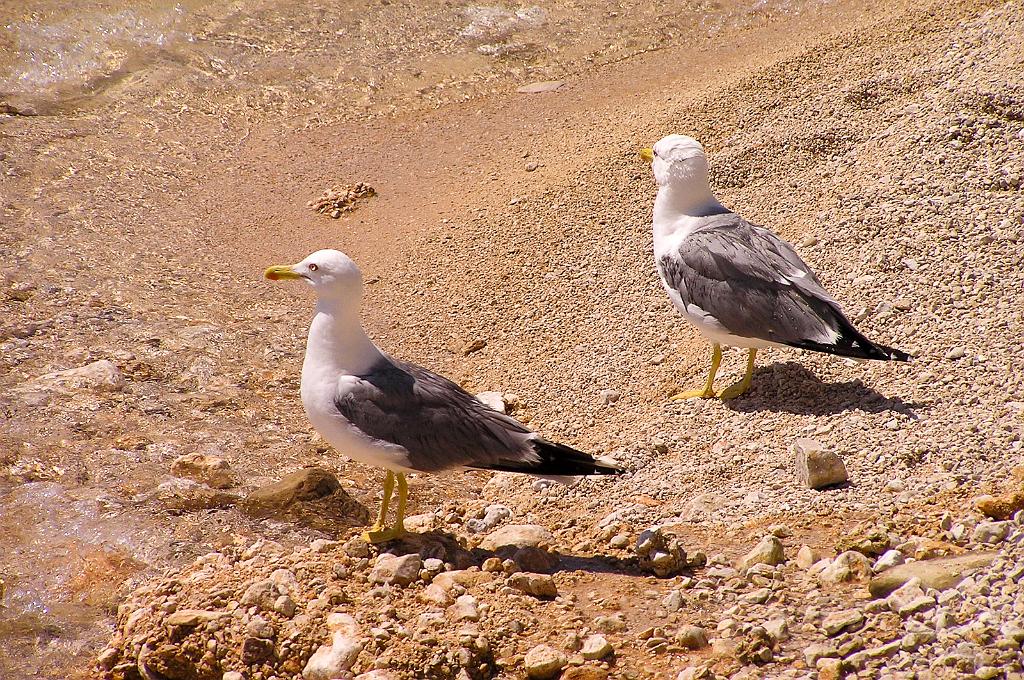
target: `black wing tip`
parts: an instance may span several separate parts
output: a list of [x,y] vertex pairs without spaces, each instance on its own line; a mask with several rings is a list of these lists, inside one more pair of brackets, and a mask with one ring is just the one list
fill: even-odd
[[529,473],[533,475],[570,476],[599,476],[624,474],[626,470],[613,461],[599,458],[565,445],[539,438],[535,438],[530,443],[540,459],[535,463],[522,465],[513,471]]
[[807,340],[802,340],[785,343],[791,347],[830,354],[846,358],[869,360],[908,362],[913,358],[910,354],[897,349],[872,343],[868,341],[838,344],[828,344]]

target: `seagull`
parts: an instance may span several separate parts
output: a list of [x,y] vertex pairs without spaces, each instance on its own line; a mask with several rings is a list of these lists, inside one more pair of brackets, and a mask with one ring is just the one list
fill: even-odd
[[[326,248],[313,253],[297,264],[268,267],[264,276],[271,280],[302,280],[313,289],[317,297],[302,369],[300,396],[311,425],[336,449],[361,462],[386,469],[381,507],[375,522],[362,536],[373,544],[400,538],[405,533],[404,520],[408,491],[406,473],[413,471],[433,473],[455,468],[471,468],[525,473],[562,480],[569,476],[621,474],[624,470],[617,464],[544,439],[513,418],[487,406],[454,383],[427,369],[389,356],[368,337],[359,321],[363,286],[360,269],[346,254]],[[395,485],[398,490],[395,522],[385,525]]]
[[[653,210],[654,254],[660,278],[675,308],[712,343],[713,351],[709,375],[704,388],[675,394],[673,400],[696,398],[736,398],[750,387],[758,348],[787,346],[857,359],[907,361],[911,357],[905,352],[872,342],[853,326],[838,304],[790,244],[763,227],[753,224],[722,205],[710,190],[708,164],[702,144],[691,137],[675,134],[660,139],[653,147],[641,150],[643,160],[650,163],[659,188]],[[744,378],[715,395],[714,380],[722,359],[721,345],[747,348],[749,352]]]

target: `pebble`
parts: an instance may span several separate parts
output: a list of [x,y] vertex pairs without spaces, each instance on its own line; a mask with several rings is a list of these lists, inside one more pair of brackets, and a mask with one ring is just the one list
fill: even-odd
[[557,677],[562,670],[567,664],[567,658],[563,653],[546,645],[538,645],[530,650],[524,657],[524,664],[527,675],[531,680],[547,680]]
[[476,399],[492,409],[501,413],[506,413],[506,402],[502,393],[497,391],[484,391],[475,395]]
[[303,680],[331,680],[348,672],[354,664],[363,647],[361,642],[345,635],[344,631],[338,630],[333,633],[331,644],[322,646],[315,651],[306,664],[302,672]]
[[706,629],[693,625],[683,625],[677,631],[675,637],[675,641],[681,646],[687,649],[696,650],[709,646]]
[[830,614],[823,619],[822,627],[827,636],[833,637],[844,631],[850,631],[859,629],[864,623],[865,619],[864,615],[858,610],[854,609],[849,609]]
[[849,480],[846,467],[841,458],[835,453],[825,449],[821,443],[812,439],[801,438],[793,441],[792,450],[795,457],[795,468],[798,481],[806,487],[817,490],[841,484]]
[[407,586],[419,578],[422,565],[422,558],[417,554],[411,554],[400,556],[384,553],[379,555],[369,577],[371,583],[395,584],[402,586]]
[[782,544],[778,537],[771,535],[765,535],[753,549],[737,561],[736,568],[741,572],[745,572],[751,567],[756,564],[778,565],[785,562],[785,556]]
[[905,559],[903,553],[895,549],[891,549],[884,552],[875,562],[872,566],[872,571],[876,574],[904,563]]
[[801,568],[806,570],[821,559],[821,557],[817,551],[806,545],[802,545],[798,551],[794,562]]
[[539,598],[552,598],[557,597],[558,593],[557,587],[552,577],[546,574],[523,572],[519,572],[509,577],[507,583],[521,592]]
[[495,552],[501,548],[511,546],[519,548],[528,547],[550,546],[555,543],[554,537],[548,529],[537,525],[506,525],[488,534],[480,544],[481,549]]
[[466,594],[456,598],[455,602],[448,610],[449,617],[455,621],[479,621],[480,615],[476,598],[471,595]]
[[838,657],[838,651],[833,645],[816,643],[808,645],[804,648],[804,659],[808,667],[816,667],[818,659],[827,658]]
[[847,551],[840,554],[825,567],[818,575],[819,581],[832,583],[845,582],[866,577],[871,574],[871,564],[866,556],[859,552],[853,551]]
[[595,634],[586,638],[580,651],[584,659],[589,660],[600,660],[613,654],[613,647],[604,636]]

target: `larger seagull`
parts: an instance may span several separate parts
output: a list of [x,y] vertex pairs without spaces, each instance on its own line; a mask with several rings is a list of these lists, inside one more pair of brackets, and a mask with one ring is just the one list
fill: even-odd
[[739,396],[750,387],[758,347],[786,346],[860,359],[907,361],[910,357],[905,352],[870,341],[854,327],[791,245],[771,232],[749,222],[719,203],[710,189],[707,159],[699,141],[683,135],[668,135],[640,154],[650,164],[659,187],[653,210],[654,253],[661,280],[674,306],[713,344],[712,364],[704,388],[676,394],[672,399],[715,398],[714,379],[722,359],[721,345],[749,348],[746,371],[741,381],[716,394],[724,399]]
[[[351,258],[336,250],[318,250],[295,265],[271,266],[264,274],[270,280],[302,280],[317,294],[315,313],[310,326],[302,372],[300,393],[304,408],[314,428],[335,448],[358,461],[387,469],[383,499],[376,523],[362,536],[374,544],[403,536],[407,493],[407,471],[435,472],[455,468],[478,468],[556,477],[617,474],[624,470],[612,462],[600,459],[566,446],[545,440],[513,418],[488,407],[454,383],[422,367],[387,356],[364,332],[359,316],[363,289],[361,272]],[[398,488],[396,519],[390,527],[385,525],[395,484]]]

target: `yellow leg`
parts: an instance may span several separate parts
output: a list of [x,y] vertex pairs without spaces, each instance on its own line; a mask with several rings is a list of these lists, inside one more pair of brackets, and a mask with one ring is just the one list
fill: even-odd
[[722,355],[721,346],[717,343],[713,343],[713,351],[711,365],[705,387],[701,390],[693,390],[683,392],[673,395],[670,399],[674,401],[695,398],[712,398],[716,396],[713,387],[716,374],[722,360]]
[[747,366],[744,376],[740,381],[728,387],[721,392],[720,396],[724,399],[730,399],[740,396],[748,390],[751,384],[755,364],[756,348],[749,349]]
[[376,521],[368,530],[363,533],[363,538],[369,542],[377,542],[374,537],[380,535],[384,528],[391,498],[393,493],[395,481],[395,476],[393,472],[387,471],[383,484],[383,496],[379,512]]
[[[393,473],[389,471],[385,480],[384,488],[385,492],[380,514],[376,523],[370,529],[363,533],[363,539],[370,543],[380,543],[398,538],[405,534],[404,521],[408,492],[407,480],[404,473]],[[385,528],[385,521],[388,507],[396,481],[398,488],[398,496],[395,522],[391,527]]]

